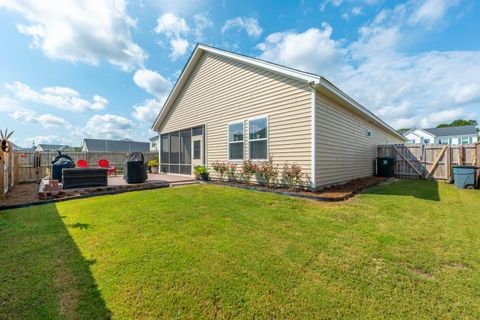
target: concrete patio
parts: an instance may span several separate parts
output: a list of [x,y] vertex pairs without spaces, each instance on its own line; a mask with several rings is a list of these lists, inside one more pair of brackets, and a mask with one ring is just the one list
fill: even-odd
[[168,183],[179,183],[190,182],[194,181],[194,178],[190,176],[186,176],[167,174],[148,174],[148,178],[144,183],[136,184],[129,184],[124,180],[122,175],[112,176],[108,177],[108,186],[114,186],[139,185],[145,184]]

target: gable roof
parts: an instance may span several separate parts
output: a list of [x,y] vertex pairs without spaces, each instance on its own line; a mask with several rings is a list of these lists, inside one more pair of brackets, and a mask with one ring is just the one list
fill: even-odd
[[413,128],[403,133],[403,136],[407,136],[406,135],[411,133],[419,137],[421,137],[420,135],[415,132],[418,131],[419,131],[425,134],[430,136],[434,136],[435,138],[435,135],[427,131],[426,130],[426,129],[417,128]]
[[66,145],[50,144],[39,144],[38,143],[37,148],[40,147],[43,151],[49,150],[51,151],[62,150],[70,147]]
[[169,95],[166,100],[163,107],[152,125],[152,129],[156,130],[167,115],[181,91],[188,78],[195,67],[202,54],[206,52],[214,54],[261,68],[276,73],[305,82],[318,89],[322,88],[331,93],[342,101],[348,106],[354,110],[362,114],[397,137],[405,141],[405,138],[382,120],[339,89],[325,78],[319,75],[291,68],[263,60],[201,44],[199,42],[194,49]]
[[467,126],[448,127],[440,128],[434,128],[422,129],[438,137],[445,136],[450,136],[471,135],[477,135],[477,131],[474,125],[471,125]]
[[94,139],[83,139],[83,145],[89,152],[93,152],[97,151],[104,152],[146,152],[150,150],[150,146],[149,142],[139,142],[127,140],[116,140]]

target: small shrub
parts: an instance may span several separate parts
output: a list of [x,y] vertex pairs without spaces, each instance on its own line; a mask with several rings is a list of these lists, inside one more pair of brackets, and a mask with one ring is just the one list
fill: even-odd
[[267,185],[265,186],[271,187],[277,180],[279,172],[278,166],[274,166],[272,157],[270,157],[268,161],[263,163],[259,166],[256,174],[257,180],[260,184]]
[[203,166],[202,166],[199,165],[194,167],[194,173],[198,175],[203,174],[207,174],[208,172],[207,168]]
[[229,180],[229,181],[233,182],[237,182],[238,178],[237,169],[237,165],[235,164],[229,164],[228,167],[227,176]]
[[258,165],[249,160],[244,160],[241,167],[241,175],[242,179],[245,183],[250,184],[251,177],[255,175],[257,173],[258,169]]
[[282,176],[282,177],[283,182],[285,183],[288,189],[292,190],[300,186],[301,180],[302,182],[302,177],[303,175],[301,167],[295,164],[290,165],[286,161],[283,167]]
[[157,159],[153,159],[147,162],[147,166],[152,167],[158,167],[159,165],[159,163]]
[[215,172],[216,172],[218,176],[220,181],[224,181],[224,177],[225,175],[228,171],[229,167],[228,168],[228,163],[217,161],[216,161],[212,163],[212,167]]

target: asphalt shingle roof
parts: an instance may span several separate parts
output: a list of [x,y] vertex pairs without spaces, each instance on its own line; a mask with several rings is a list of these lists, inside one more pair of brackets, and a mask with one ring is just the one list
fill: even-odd
[[473,135],[477,134],[477,132],[475,126],[471,125],[467,126],[448,127],[442,128],[434,128],[424,129],[424,131],[426,131],[438,137],[447,136],[454,136],[469,135]]
[[93,139],[84,139],[84,146],[86,146],[87,150],[91,152],[96,151],[106,152],[104,151],[113,152],[146,152],[150,150],[150,146],[149,142],[139,142],[127,140],[115,140]]

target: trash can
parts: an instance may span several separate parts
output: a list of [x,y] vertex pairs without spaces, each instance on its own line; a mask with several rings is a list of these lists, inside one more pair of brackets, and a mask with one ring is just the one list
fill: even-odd
[[58,180],[62,183],[62,170],[65,168],[74,168],[75,164],[71,157],[65,154],[61,154],[59,151],[59,155],[52,161],[52,169],[51,174],[52,180]]
[[475,187],[476,183],[476,171],[478,168],[474,166],[467,166],[455,165],[453,167],[454,183],[457,188],[463,189],[467,188],[472,189]]
[[393,157],[378,157],[377,160],[377,176],[384,177],[394,177],[395,162],[395,158]]
[[142,153],[138,152],[133,152],[129,154],[127,159],[124,163],[124,180],[128,183],[143,183],[147,179],[147,175],[146,166],[144,162],[144,157]]

